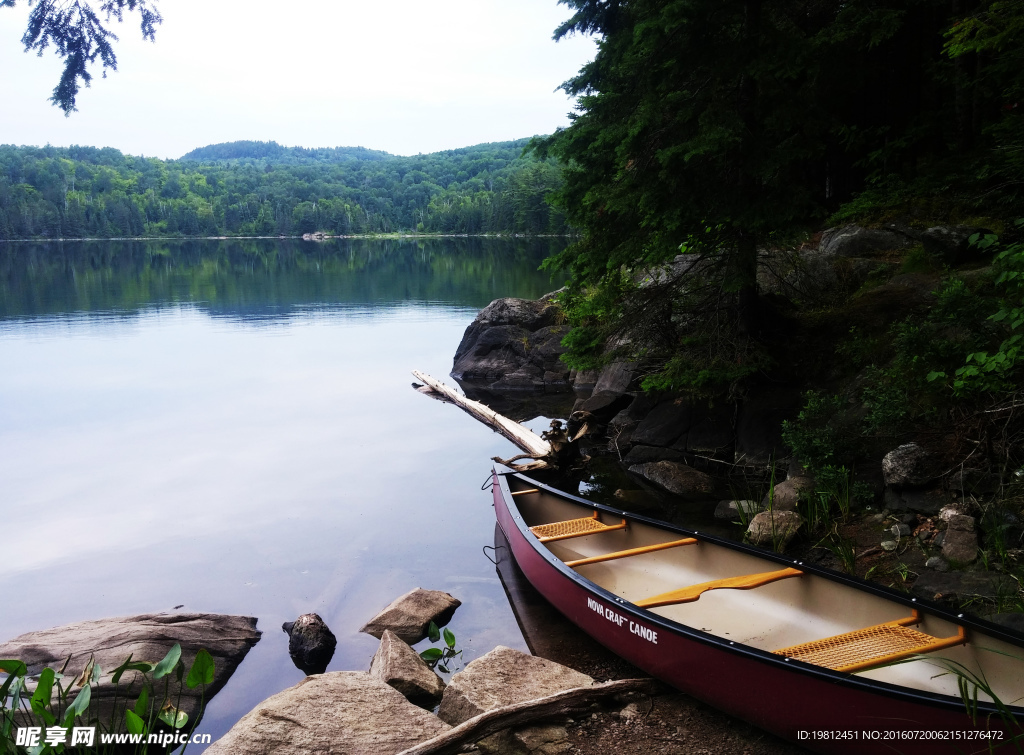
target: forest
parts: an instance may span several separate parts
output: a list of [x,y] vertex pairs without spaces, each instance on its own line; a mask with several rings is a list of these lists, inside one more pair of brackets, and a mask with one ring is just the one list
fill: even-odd
[[273,142],[235,142],[198,148],[176,161],[126,155],[113,148],[0,146],[0,239],[21,239],[299,235],[315,232],[344,235],[414,232],[450,234],[515,233],[533,235],[566,233],[564,214],[546,204],[546,197],[560,186],[561,170],[553,160],[522,155],[528,139],[405,157],[363,148],[304,149],[284,147]]

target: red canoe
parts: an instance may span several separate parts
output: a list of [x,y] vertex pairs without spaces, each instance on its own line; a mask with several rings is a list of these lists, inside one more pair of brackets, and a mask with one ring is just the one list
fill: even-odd
[[[608,648],[650,674],[730,714],[818,753],[901,753],[926,755],[1024,751],[1024,640],[995,625],[886,588],[761,549],[688,530],[563,493],[520,474],[495,471],[491,482],[497,521],[521,570],[538,591],[572,622]],[[979,701],[971,716],[959,685]]]

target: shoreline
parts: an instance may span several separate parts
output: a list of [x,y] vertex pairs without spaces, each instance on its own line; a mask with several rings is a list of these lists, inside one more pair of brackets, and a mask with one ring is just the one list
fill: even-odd
[[395,232],[393,233],[337,235],[322,234],[310,239],[310,234],[285,236],[280,235],[266,236],[153,236],[131,237],[71,237],[20,239],[0,239],[0,243],[105,242],[118,241],[147,241],[256,240],[291,240],[317,242],[333,239],[357,239],[364,240],[387,239],[416,239],[469,238],[519,239],[562,238],[575,238],[577,234],[534,234],[512,233],[454,234],[433,234],[410,232]]

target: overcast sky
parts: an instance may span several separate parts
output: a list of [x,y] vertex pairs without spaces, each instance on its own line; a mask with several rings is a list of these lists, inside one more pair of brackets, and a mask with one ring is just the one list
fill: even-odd
[[571,14],[554,0],[227,0],[164,0],[158,6],[164,18],[153,43],[142,42],[136,14],[126,14],[124,24],[116,24],[118,70],[101,79],[97,70],[92,86],[79,92],[78,111],[67,117],[47,100],[60,75],[60,59],[50,50],[41,59],[20,44],[29,10],[24,0],[0,11],[0,143],[110,146],[132,154],[174,159],[198,146],[241,139],[274,141],[291,146],[361,146],[401,154],[427,152],[548,133],[565,124],[573,103],[557,87],[594,56],[594,42],[588,38],[551,39],[553,29]]

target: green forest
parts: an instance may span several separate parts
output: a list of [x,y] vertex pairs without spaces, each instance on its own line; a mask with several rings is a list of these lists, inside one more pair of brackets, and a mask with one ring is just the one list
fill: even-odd
[[299,235],[316,232],[344,235],[414,232],[452,234],[512,233],[533,235],[566,233],[564,214],[546,204],[546,197],[560,186],[561,171],[554,161],[523,155],[528,139],[405,157],[359,147],[323,149],[286,148],[273,142],[235,142],[198,148],[176,161],[130,156],[112,148],[0,146],[0,239],[19,239]]

